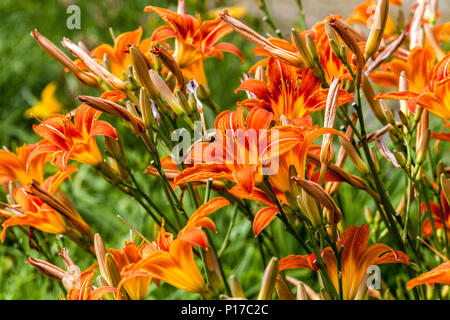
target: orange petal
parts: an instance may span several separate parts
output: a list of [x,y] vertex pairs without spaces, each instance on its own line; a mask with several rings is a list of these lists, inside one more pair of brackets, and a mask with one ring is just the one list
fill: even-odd
[[254,219],[253,224],[253,231],[256,237],[257,236],[258,236],[261,231],[266,227],[268,226],[270,222],[274,220],[276,217],[276,213],[278,213],[278,209],[274,207],[266,207],[259,210]]
[[432,285],[435,283],[450,285],[450,262],[447,261],[435,268],[430,271],[423,274],[418,277],[411,280],[407,283],[407,289],[410,290],[416,286],[424,284]]

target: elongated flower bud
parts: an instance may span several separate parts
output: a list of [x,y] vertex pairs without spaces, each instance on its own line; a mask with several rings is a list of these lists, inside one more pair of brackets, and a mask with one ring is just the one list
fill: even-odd
[[[342,215],[340,210],[330,195],[318,184],[312,181],[300,178],[292,178],[298,182],[302,189],[304,191],[310,196],[330,211],[329,217],[332,219],[327,222],[335,224],[341,221]],[[317,207],[314,201],[314,207],[318,208]],[[305,197],[305,193],[303,193],[304,199]],[[312,203],[308,204],[312,206]],[[313,209],[312,207],[309,209]]]
[[82,102],[87,104],[93,108],[100,111],[111,114],[118,117],[127,122],[129,122],[135,134],[140,135],[144,134],[146,130],[146,127],[143,121],[135,116],[131,113],[125,108],[118,104],[109,100],[96,97],[84,96],[79,96],[78,99]]
[[150,67],[149,67],[147,59],[145,57],[137,47],[131,46],[129,49],[131,61],[138,81],[147,91],[147,94],[153,99],[158,99],[159,95],[158,92],[152,82],[149,75],[149,71]]
[[267,51],[270,55],[286,63],[300,68],[304,68],[305,64],[299,56],[291,52],[281,48],[273,44],[265,38],[249,27],[243,23],[238,20],[231,17],[226,10],[219,16],[238,33],[242,36],[256,45]]
[[97,76],[101,79],[110,87],[116,90],[122,91],[126,91],[126,84],[99,64],[86,52],[81,48],[65,37],[62,42],[62,45],[70,51],[73,55],[81,60],[91,72]]
[[94,244],[95,252],[100,272],[103,278],[107,281],[111,287],[112,283],[107,272],[105,257],[106,253],[106,249],[100,234],[96,233],[94,236]]
[[361,73],[363,68],[365,64],[365,60],[361,50],[358,44],[357,39],[355,36],[355,31],[351,29],[351,27],[333,17],[329,21],[330,25],[336,32],[348,47],[355,55],[357,71],[357,83],[359,84],[361,81]]
[[25,263],[32,265],[34,267],[41,272],[46,276],[54,280],[61,281],[62,279],[71,277],[71,275],[67,272],[52,264],[43,260],[32,258],[34,257],[29,257],[27,261]]
[[291,35],[295,46],[308,67],[313,69],[315,65],[314,60],[312,56],[307,49],[306,45],[303,39],[300,34],[295,28],[291,29]]
[[[333,128],[334,126],[335,118],[339,95],[339,90],[341,82],[339,77],[334,79],[332,79],[328,93],[326,104],[325,116],[324,123],[324,128]],[[332,143],[333,135],[328,133],[323,136],[323,138],[320,155],[321,166],[319,180],[319,184],[323,184],[325,176],[327,165],[333,160],[334,156],[334,152]]]
[[60,63],[60,64],[69,69],[80,82],[86,85],[94,87],[98,86],[97,78],[93,75],[85,72],[77,65],[66,55],[49,40],[43,36],[36,29],[31,32],[31,36],[35,39],[41,48],[45,51],[54,59]]
[[366,165],[352,144],[348,141],[340,137],[339,138],[341,144],[344,148],[351,160],[354,164],[356,168],[362,175],[366,175],[369,171],[368,167]]
[[325,21],[325,29],[331,48],[335,56],[342,59],[346,59],[346,55],[345,57],[341,56],[340,49],[341,48],[339,40],[334,30],[331,26],[329,21]]
[[318,63],[319,61],[319,56],[318,54],[316,45],[311,35],[307,34],[305,36],[306,42],[306,46],[309,53],[312,57],[315,62]]
[[265,270],[262,281],[260,290],[258,295],[257,300],[271,300],[275,285],[277,274],[278,276],[278,259],[274,257],[272,257],[269,262]]
[[365,59],[367,60],[376,53],[380,45],[386,25],[386,23],[389,13],[389,0],[378,0],[373,20],[373,22],[367,42],[365,50]]
[[[399,90],[400,92],[404,91],[408,91],[409,89],[408,81],[406,72],[405,71],[401,71],[399,79]],[[408,118],[409,116],[409,109],[407,105],[407,101],[405,100],[400,100],[400,109]]]
[[185,81],[181,70],[178,64],[171,54],[168,53],[163,47],[159,46],[158,47],[154,46],[151,51],[154,55],[158,57],[164,65],[175,77],[177,81],[177,87],[181,89],[184,93],[185,91]]
[[440,182],[442,190],[443,193],[446,199],[449,206],[450,206],[450,179],[444,174],[446,173],[442,173],[440,176]]
[[230,289],[233,297],[236,298],[245,298],[245,296],[241,285],[238,279],[235,275],[231,275],[229,279]]
[[155,70],[150,70],[150,77],[155,87],[163,99],[169,106],[172,110],[174,112],[178,115],[181,115],[185,113],[185,111],[174,94],[157,72],[153,71]]
[[149,97],[145,88],[141,88],[139,97],[140,111],[142,119],[147,129],[152,129],[153,117],[150,98],[151,97]]
[[421,118],[417,127],[416,146],[416,165],[420,165],[424,162],[428,149],[430,139],[429,120],[429,115],[428,110],[424,110]]
[[368,103],[374,114],[381,123],[386,124],[387,124],[388,120],[383,112],[381,104],[382,103],[380,100],[376,100],[375,98],[376,94],[371,84],[369,79],[367,77],[363,77],[361,84],[361,87]]

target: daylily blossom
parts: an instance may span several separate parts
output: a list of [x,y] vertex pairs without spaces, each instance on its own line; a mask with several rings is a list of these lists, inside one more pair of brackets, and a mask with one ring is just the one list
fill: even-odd
[[29,118],[33,117],[44,118],[53,114],[58,113],[62,111],[62,106],[55,96],[55,92],[57,88],[55,82],[51,82],[45,86],[41,94],[41,100],[36,104],[30,108],[25,111],[25,116]]
[[[376,5],[376,1],[367,0],[356,7],[353,12],[349,17],[346,22],[350,24],[353,23],[361,24],[369,27],[373,23],[373,19]],[[383,35],[384,38],[388,38],[392,36],[396,33],[396,27],[390,15],[388,15],[386,26]],[[393,5],[402,6],[402,2],[399,0],[390,0],[388,4]]]
[[[440,200],[441,204],[434,202],[428,202],[428,205],[425,203],[421,203],[420,210],[424,213],[428,211],[429,206],[431,213],[434,225],[437,230],[444,228],[444,223],[448,234],[450,235],[450,206],[443,192],[441,192]],[[433,234],[433,230],[432,223],[428,217],[423,223],[422,228],[422,232],[425,237],[429,237]],[[444,222],[442,219],[442,215],[443,213]],[[441,215],[441,206],[442,208],[442,213]]]
[[213,57],[222,58],[222,52],[229,52],[239,56],[243,61],[243,57],[238,49],[233,45],[229,43],[223,43],[215,44],[224,36],[232,32],[232,28],[218,17],[213,20],[202,21],[199,16],[196,18],[190,15],[183,13],[177,13],[166,9],[153,6],[146,6],[145,11],[150,12],[154,12],[160,16],[168,25],[160,27],[153,32],[152,41],[157,42],[171,38],[176,38],[174,56],[184,75],[188,80],[193,78],[200,84],[206,84],[206,78],[204,71],[203,60],[208,57]]
[[450,55],[448,55],[436,65],[433,63],[435,59],[434,53],[429,49],[417,47],[411,52],[406,63],[400,60],[395,60],[387,64],[386,68],[391,71],[372,72],[371,77],[377,83],[389,86],[396,86],[395,82],[396,80],[398,85],[398,79],[402,71],[406,71],[409,90],[407,91],[383,93],[376,96],[376,99],[408,100],[408,106],[411,112],[415,112],[415,105],[419,104],[442,119],[450,120],[450,110],[448,107],[448,102],[450,98],[450,86],[449,67]]
[[429,271],[420,275],[420,276],[411,280],[407,284],[407,289],[410,290],[419,285],[427,284],[432,286],[436,283],[439,284],[450,285],[450,262],[447,261]]
[[193,245],[198,245],[207,249],[207,243],[206,234],[198,227],[204,227],[215,231],[215,224],[206,216],[229,204],[228,200],[220,197],[211,200],[199,207],[191,216],[184,229],[180,231],[176,239],[174,241],[172,234],[166,232],[162,226],[160,230],[155,236],[155,241],[142,246],[139,253],[143,258],[127,269],[127,274],[130,278],[135,274],[139,275],[145,272],[157,279],[163,280],[174,286],[184,290],[204,295],[206,292],[206,285],[194,259],[193,250]]
[[186,169],[175,178],[175,183],[182,183],[210,178],[218,179],[222,178],[233,181],[250,195],[254,191],[255,184],[262,181],[261,171],[263,164],[287,152],[301,142],[300,129],[292,125],[285,125],[269,128],[273,117],[272,113],[262,108],[255,108],[251,110],[244,122],[244,110],[241,106],[235,112],[225,111],[218,115],[215,122],[216,137],[214,142],[193,144],[188,160],[194,160],[194,166]]
[[[3,215],[10,216],[2,225],[3,228],[0,240],[5,241],[6,232],[9,227],[17,225],[27,225],[45,232],[57,234],[62,234],[66,232],[66,223],[61,215],[47,204],[40,199],[27,193],[27,185],[25,186],[16,188],[14,191],[14,200],[18,206],[14,208],[14,213],[9,213],[7,210],[1,209]],[[46,190],[53,195],[57,193],[59,185],[73,173],[77,171],[76,166],[69,166],[65,171],[61,171],[54,175],[47,178],[42,186]],[[69,208],[73,205],[69,204]]]
[[[151,61],[151,55],[149,51],[151,48],[152,40],[151,38],[147,38],[141,41],[143,32],[142,27],[139,26],[139,28],[133,31],[122,33],[114,39],[114,46],[107,44],[102,44],[91,51],[91,55],[97,59],[97,61],[105,67],[109,67],[112,74],[119,78],[123,78],[123,72],[128,72],[128,66],[131,65],[131,62],[128,50],[130,46],[135,46],[144,54],[149,61]],[[104,58],[106,54],[109,61],[109,66],[104,66]],[[80,61],[78,63],[81,68],[84,64]]]
[[[117,134],[114,128],[107,122],[98,120],[101,114],[101,112],[91,108],[87,104],[83,104],[75,110],[73,121],[69,118],[62,115],[54,115],[46,118],[38,125],[33,126],[34,131],[45,140],[34,149],[28,160],[30,163],[34,157],[43,153],[52,153],[52,163],[61,170],[66,169],[69,159],[94,166],[98,166],[103,162],[103,158],[95,140],[95,136],[102,135],[117,139]],[[124,98],[123,94],[116,92],[103,93],[102,97],[112,101],[117,101]]]
[[49,158],[47,154],[42,154],[29,161],[28,161],[30,154],[40,145],[36,143],[37,144],[26,145],[16,148],[16,154],[7,150],[0,150],[0,184],[10,182],[18,181],[23,185],[30,183],[33,179],[43,184],[44,178],[44,168]]
[[[274,113],[274,120],[279,122],[281,117],[284,116],[288,119],[301,119],[306,123],[312,123],[308,115],[318,110],[325,109],[328,89],[322,89],[320,80],[316,77],[310,69],[305,69],[299,73],[296,67],[289,66],[274,58],[270,58],[268,64],[266,72],[267,79],[267,83],[260,80],[250,79],[243,82],[236,91],[244,90],[253,93],[255,97],[244,101],[239,104],[249,109],[256,108],[264,108]],[[344,90],[340,90],[339,95],[338,106],[353,101],[353,95]]]
[[[377,243],[367,247],[367,243],[369,238],[369,227],[364,223],[361,227],[353,226],[348,227],[343,235],[341,240],[336,245],[338,250],[343,247],[341,258],[342,274],[343,298],[347,300],[352,300],[362,296],[366,289],[366,285],[363,281],[367,272],[367,268],[372,265],[377,265],[387,263],[396,263],[409,264],[409,258],[404,252],[396,251],[383,243]],[[279,261],[279,271],[290,269],[305,268],[309,268],[317,271],[319,270],[315,263],[316,259],[315,254],[302,256],[296,255],[291,255],[284,258]],[[338,273],[336,259],[331,247],[326,247],[321,253],[327,271],[337,291],[338,289]]]

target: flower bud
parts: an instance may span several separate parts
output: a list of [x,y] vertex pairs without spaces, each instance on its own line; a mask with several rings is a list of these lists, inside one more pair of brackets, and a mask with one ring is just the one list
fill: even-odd
[[86,85],[94,87],[98,86],[97,78],[93,75],[83,71],[81,68],[66,55],[49,40],[43,36],[36,29],[31,32],[31,36],[36,40],[40,47],[50,55],[54,59],[73,73],[77,80]]
[[347,58],[347,55],[342,57],[341,53],[341,49],[340,42],[334,30],[331,26],[329,20],[325,21],[325,30],[332,50],[336,57],[343,59],[343,60]]
[[450,179],[446,177],[446,176],[443,172],[440,176],[440,182],[443,194],[446,199],[449,206],[450,206]]
[[354,147],[351,142],[339,137],[339,140],[341,144],[350,158],[353,163],[358,171],[363,175],[366,175],[369,171],[368,167],[366,165]]
[[149,75],[149,71],[150,67],[147,60],[138,48],[131,46],[129,49],[130,54],[129,54],[137,79],[141,85],[147,90],[147,94],[153,99],[158,99],[159,95]]
[[373,23],[370,32],[366,45],[365,52],[365,59],[367,60],[376,53],[380,45],[386,25],[386,23],[389,13],[389,0],[378,0],[375,12],[373,19]]
[[185,83],[183,75],[179,65],[173,57],[173,56],[168,53],[167,50],[160,46],[153,46],[151,51],[154,55],[158,57],[164,65],[175,77],[177,81],[177,85],[184,93],[185,87]]
[[139,97],[139,101],[141,117],[143,121],[146,126],[147,130],[151,130],[152,128],[153,119],[152,108],[151,104],[154,103],[152,99],[151,101],[149,97],[145,88],[141,88]]
[[421,118],[417,127],[416,146],[416,164],[419,165],[423,163],[425,159],[427,153],[430,140],[429,119],[429,115],[428,110],[424,110]]
[[306,40],[306,46],[309,53],[313,59],[316,63],[319,62],[319,57],[315,43],[311,36],[312,35],[306,34],[305,38]]
[[232,296],[232,297],[237,298],[245,298],[244,292],[238,279],[235,275],[231,275],[229,279],[230,288]]
[[277,274],[278,276],[278,259],[274,257],[272,257],[269,262],[264,272],[260,290],[258,295],[257,300],[271,300],[275,285]]
[[249,27],[238,20],[231,17],[226,10],[219,16],[226,22],[226,23],[232,27],[235,31],[248,40],[258,46],[265,50],[272,56],[290,65],[295,66],[300,68],[304,68],[305,64],[301,58],[296,54],[286,50],[273,44],[265,38]]
[[377,118],[382,124],[387,124],[387,119],[382,109],[381,102],[382,101],[374,99],[376,95],[374,90],[371,84],[369,79],[365,76],[362,80],[361,87],[368,103],[374,114]]
[[106,249],[100,234],[96,233],[94,236],[94,244],[95,252],[98,264],[102,277],[106,280],[110,287],[111,285],[112,287],[112,283],[107,272],[106,265],[105,257],[106,253]]
[[[408,81],[406,72],[405,71],[401,71],[399,79],[399,90],[400,92],[404,91],[408,91],[409,89]],[[408,118],[409,116],[409,109],[407,105],[407,101],[405,100],[400,100],[400,109]]]
[[126,84],[99,64],[98,64],[96,60],[90,56],[90,54],[86,52],[81,48],[73,43],[72,41],[67,38],[63,38],[62,45],[70,51],[73,55],[81,60],[91,72],[104,81],[110,88],[121,91],[126,91]]
[[276,277],[275,289],[280,300],[295,300],[294,296],[293,296],[286,283],[281,276],[281,275],[278,274],[277,279]]
[[131,113],[125,108],[118,104],[109,100],[96,97],[86,96],[79,96],[78,99],[82,102],[87,104],[93,108],[101,111],[118,117],[130,124],[135,134],[140,135],[144,134],[146,130],[146,127],[143,121]]
[[185,111],[178,101],[176,97],[171,90],[160,76],[160,75],[153,70],[150,70],[149,73],[150,73],[150,77],[157,91],[158,91],[162,98],[169,106],[175,114],[180,115],[185,114]]
[[305,62],[308,68],[314,68],[315,65],[313,56],[312,56],[308,50],[304,41],[300,34],[295,28],[291,29],[291,34],[293,41],[294,44],[301,56]]

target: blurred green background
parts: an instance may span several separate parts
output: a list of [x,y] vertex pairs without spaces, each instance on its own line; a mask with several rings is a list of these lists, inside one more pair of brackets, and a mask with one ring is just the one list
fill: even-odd
[[[35,28],[61,48],[60,42],[64,36],[76,42],[82,40],[90,50],[104,42],[112,44],[109,27],[113,27],[115,35],[143,26],[144,38],[150,36],[153,30],[162,24],[161,19],[154,14],[142,12],[146,5],[155,5],[176,10],[176,0],[141,1],[137,0],[65,1],[1,0],[0,5],[0,15],[2,19],[0,26],[0,144],[12,150],[26,142],[31,143],[39,139],[30,128],[38,121],[24,118],[24,111],[39,100],[42,89],[50,82],[55,80],[58,87],[56,96],[68,112],[78,105],[76,96],[91,92],[77,83],[73,76],[64,72],[63,68],[43,51],[29,34]],[[134,201],[109,185],[91,168],[80,164],[80,169],[69,183],[64,183],[62,187],[94,232],[99,232],[103,237],[107,247],[121,248],[124,240],[129,240],[129,228],[116,217],[118,213],[144,234],[152,239],[154,223]],[[0,247],[0,299],[54,299],[61,296],[62,290],[58,283],[47,278],[23,262],[30,256],[44,259],[43,254],[29,249],[27,237],[16,228],[10,228],[11,232],[17,239],[8,238]],[[248,297],[253,299],[258,292],[264,264],[259,254],[257,241],[253,235],[251,223],[239,214],[232,235],[233,241],[224,255],[226,275],[237,274]],[[225,54],[224,60],[208,59],[205,64],[209,85],[214,99],[222,109],[234,108],[238,99],[244,97],[234,94],[243,73],[259,59],[251,54],[253,47],[236,34],[230,34],[224,40],[235,44],[245,55],[245,63],[241,64],[236,56]],[[167,206],[158,179],[141,174],[149,164],[149,159],[138,139],[133,136],[124,124],[111,117],[105,117],[117,127],[124,142],[130,163],[140,182],[154,201],[163,208]],[[364,220],[362,207],[367,204],[373,209],[375,204],[364,193],[343,185],[339,201],[347,223],[360,225]],[[62,266],[58,253],[61,247],[67,247],[73,259],[83,269],[94,263],[92,258],[65,238],[47,234],[42,239],[50,247],[49,255],[53,262]],[[282,257],[295,252],[299,249],[277,221],[271,225],[271,232]],[[164,284],[160,288],[150,287],[149,299],[177,299],[197,297]],[[231,208],[216,212],[212,217],[217,225],[218,233],[213,237],[217,248],[221,246],[231,217]],[[381,164],[387,176],[392,177],[386,183],[396,204],[400,198],[403,187],[390,164],[382,159]],[[66,28],[67,6],[77,4],[81,9],[81,30],[70,30]],[[188,13],[200,12],[204,18],[208,10],[217,5],[216,1],[187,1]],[[244,18],[251,26],[262,33],[271,31],[262,22],[260,13]],[[291,274],[300,275],[310,285],[317,284],[314,271],[302,270]],[[401,266],[382,266],[383,270],[394,273],[401,270]],[[213,114],[207,109],[207,119],[210,128],[213,124]],[[234,4],[238,1],[222,1],[221,6]],[[435,128],[441,128],[440,123],[434,123]]]

